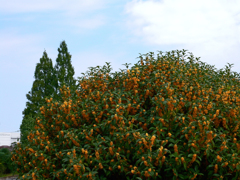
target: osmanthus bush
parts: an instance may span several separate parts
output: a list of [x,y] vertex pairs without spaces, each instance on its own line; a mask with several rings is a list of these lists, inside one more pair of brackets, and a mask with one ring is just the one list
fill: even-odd
[[169,52],[164,56],[159,56],[155,61],[151,53],[145,60],[141,57],[139,62],[125,72],[116,73],[113,77],[109,76],[106,69],[97,72],[91,73],[88,79],[79,79],[81,88],[72,93],[68,87],[61,88],[62,101],[57,101],[53,99],[46,99],[48,105],[41,107],[41,116],[36,119],[35,131],[31,131],[28,137],[28,144],[23,147],[19,143],[12,152],[12,159],[17,165],[20,179],[114,179],[210,179],[236,179],[240,177],[239,132],[239,80],[230,73],[230,68],[225,71],[214,72],[209,66],[201,65],[191,57],[189,62],[184,62],[184,49],[182,57],[177,50],[177,57]]

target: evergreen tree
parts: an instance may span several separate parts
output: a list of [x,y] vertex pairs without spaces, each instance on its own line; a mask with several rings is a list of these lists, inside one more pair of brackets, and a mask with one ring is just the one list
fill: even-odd
[[75,92],[77,88],[76,81],[73,76],[75,74],[74,69],[71,63],[71,56],[68,51],[67,44],[66,45],[65,41],[62,41],[60,45],[60,48],[58,48],[58,56],[56,60],[55,70],[56,74],[56,77],[58,81],[56,88],[57,95],[58,95],[58,99],[62,97],[59,96],[60,94],[60,88],[64,85],[70,89],[72,93],[73,91]]
[[26,102],[26,107],[23,112],[24,117],[22,123],[20,127],[21,135],[21,142],[26,142],[28,133],[31,131],[29,130],[34,130],[35,123],[34,125],[34,123],[36,118],[39,113],[40,115],[40,107],[44,105],[45,103],[45,98],[56,97],[55,86],[56,88],[57,83],[54,69],[52,64],[52,60],[48,58],[46,51],[45,50],[41,59],[40,58],[40,63],[37,63],[37,64],[34,75],[35,79],[31,90],[26,96],[28,100],[27,104]]
[[36,116],[40,115],[40,107],[46,103],[44,98],[48,98],[52,97],[55,100],[61,100],[60,89],[63,85],[68,86],[70,90],[75,92],[77,88],[76,81],[73,76],[75,73],[71,63],[71,56],[68,51],[65,41],[63,41],[58,49],[58,56],[56,62],[55,68],[53,69],[52,60],[48,58],[46,51],[44,51],[43,55],[36,67],[34,76],[35,78],[31,91],[26,96],[28,100],[26,104],[27,107],[24,109],[23,114],[24,115],[22,123],[20,127],[21,135],[20,143],[27,143],[27,137],[31,130],[34,130]]

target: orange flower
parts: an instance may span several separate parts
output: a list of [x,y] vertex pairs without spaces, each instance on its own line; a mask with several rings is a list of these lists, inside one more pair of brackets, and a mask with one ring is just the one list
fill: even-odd
[[184,157],[181,157],[181,162],[184,163],[185,162]]
[[222,158],[218,155],[217,156],[217,162],[221,162]]
[[227,166],[228,164],[228,162],[224,162],[226,163],[222,166],[223,168]]
[[196,160],[197,154],[194,154],[192,158],[191,163],[192,163]]
[[176,143],[174,146],[174,152],[178,153],[178,148]]
[[144,165],[147,166],[149,166],[147,162],[148,161],[144,161]]
[[148,174],[148,170],[147,172],[146,170],[144,175],[147,179],[150,175]]
[[218,169],[218,165],[216,164],[215,163],[214,170],[215,175],[216,174]]
[[101,163],[99,163],[99,168],[102,169],[103,169],[103,167]]

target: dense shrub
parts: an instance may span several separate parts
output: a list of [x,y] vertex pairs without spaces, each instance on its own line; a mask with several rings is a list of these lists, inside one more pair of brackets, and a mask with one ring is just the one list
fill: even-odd
[[13,172],[16,166],[16,164],[12,163],[11,157],[11,153],[9,149],[7,148],[3,148],[1,149],[0,150],[0,163],[1,163],[0,167],[1,171],[0,169],[1,174],[5,174]]
[[21,133],[20,134],[20,142],[24,145],[26,144],[28,140],[27,137],[31,129],[35,129],[34,128],[35,119],[31,116],[33,115],[28,115],[30,116],[24,116],[23,121],[22,119],[22,124],[20,126]]
[[[26,146],[17,145],[13,151],[12,159],[18,166],[18,171],[21,179],[109,179],[114,178],[119,179],[236,179],[240,174],[239,152],[240,148],[239,138],[239,81],[230,72],[229,68],[223,71],[214,72],[211,67],[194,62],[193,56],[189,57],[189,62],[184,61],[185,50],[181,56],[177,50],[177,57],[169,52],[156,60],[152,57],[153,53],[144,60],[140,55],[140,61],[129,70],[109,76],[109,67],[91,73],[88,79],[79,78],[81,89],[71,93],[68,87],[61,89],[62,101],[57,101],[51,98],[46,100],[47,105],[40,108],[42,115],[36,119],[35,131],[31,131],[28,137],[28,142]],[[77,98],[73,98],[73,94],[77,94]]]
[[6,168],[2,162],[0,162],[0,175],[4,174],[4,173],[6,169]]

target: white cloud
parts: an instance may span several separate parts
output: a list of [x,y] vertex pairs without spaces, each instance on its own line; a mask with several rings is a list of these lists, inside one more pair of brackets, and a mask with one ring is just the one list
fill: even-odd
[[[168,1],[164,1],[164,3],[150,1],[142,2],[143,1],[137,2],[133,1],[133,2],[126,5],[126,13],[129,13],[131,18],[128,21],[128,26],[132,29],[135,34],[143,36],[150,41],[158,44],[187,43],[196,43],[203,42],[211,38],[222,36],[227,36],[232,33],[236,38],[237,29],[233,27],[235,27],[235,23],[240,20],[239,18],[235,20],[232,15],[235,11],[227,11],[224,3],[220,3],[220,1],[206,1],[206,5],[203,1],[196,1],[188,0],[176,1],[170,0]],[[239,5],[240,8],[240,2]]]
[[[240,1],[229,1],[225,0],[221,1],[215,0],[210,1],[206,0],[182,0],[144,1],[133,0],[133,1],[126,4],[124,13],[129,15],[126,26],[132,32],[135,42],[141,38],[147,45],[170,45],[187,49],[196,57],[200,57],[204,62],[204,57],[208,57],[208,63],[215,61],[213,64],[222,65],[220,66],[226,65],[226,61],[231,63],[231,58],[239,56],[239,52],[240,34]],[[227,59],[223,60],[223,55],[229,55]],[[214,61],[209,59],[211,55],[215,57]],[[220,61],[215,59],[221,59]]]

